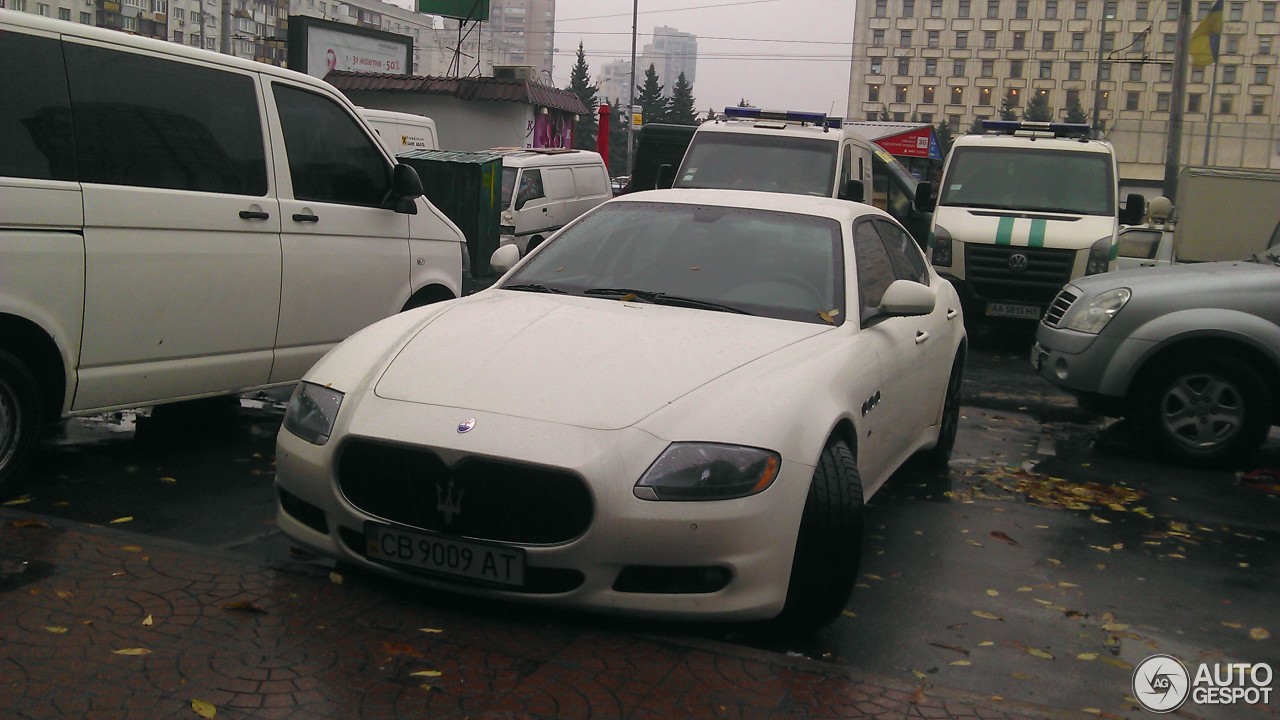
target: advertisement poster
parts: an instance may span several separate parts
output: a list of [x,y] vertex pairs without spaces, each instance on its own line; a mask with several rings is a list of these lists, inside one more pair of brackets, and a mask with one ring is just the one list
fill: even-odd
[[535,117],[532,141],[529,147],[536,148],[568,148],[572,146],[573,116],[560,112],[553,111],[548,114],[536,113]]
[[411,71],[406,66],[406,45],[397,42],[315,27],[311,27],[307,43],[308,53],[306,66],[310,75],[322,78],[330,71],[334,70],[399,74],[407,74]]

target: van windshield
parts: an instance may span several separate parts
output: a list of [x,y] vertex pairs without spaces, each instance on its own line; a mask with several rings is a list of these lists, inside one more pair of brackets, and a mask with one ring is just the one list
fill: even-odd
[[699,132],[694,137],[673,186],[679,188],[740,189],[830,197],[834,188],[839,145],[835,135],[832,140],[741,133]]
[[518,168],[504,167],[502,171],[500,195],[500,211],[504,211],[510,208],[515,186]]
[[1009,210],[1051,212],[1083,215],[1114,216],[1116,212],[1115,199],[1116,186],[1110,157],[1104,153],[1006,147],[984,147],[963,146],[954,148],[943,181],[938,205]]

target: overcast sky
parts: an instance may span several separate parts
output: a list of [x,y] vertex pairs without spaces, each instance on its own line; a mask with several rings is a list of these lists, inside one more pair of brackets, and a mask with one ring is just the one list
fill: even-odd
[[[854,20],[854,0],[624,0],[556,0],[554,81],[558,87],[567,87],[578,44],[582,41],[592,81],[598,81],[601,65],[612,60],[630,59],[633,7],[638,7],[636,55],[641,55],[656,26],[668,26],[697,36],[698,57],[693,92],[699,111],[737,104],[743,97],[756,107],[831,112],[840,116],[846,113]],[[637,85],[643,82],[643,68],[638,68]]]

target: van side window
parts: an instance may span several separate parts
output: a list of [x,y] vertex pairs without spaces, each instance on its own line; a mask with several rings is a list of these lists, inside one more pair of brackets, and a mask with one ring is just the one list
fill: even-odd
[[518,209],[528,202],[532,200],[544,197],[543,183],[540,170],[532,169],[526,169],[521,172],[519,183],[519,188],[516,199],[516,208]]
[[341,105],[317,93],[274,82],[272,87],[279,112],[293,185],[293,198],[300,200],[382,208],[390,189],[390,169],[379,148],[350,114]]
[[14,32],[0,34],[0,90],[0,170],[0,177],[11,177],[72,181],[76,180],[70,104],[60,43],[55,39],[32,36]]
[[256,86],[251,76],[146,56],[67,42],[64,46],[74,124],[80,182],[259,196],[265,195],[268,187],[264,145]]

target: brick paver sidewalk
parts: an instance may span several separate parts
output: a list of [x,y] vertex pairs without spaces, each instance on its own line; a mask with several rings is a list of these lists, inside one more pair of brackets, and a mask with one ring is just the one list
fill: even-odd
[[459,603],[436,603],[416,592],[395,591],[364,575],[336,583],[322,573],[270,567],[238,555],[96,527],[61,524],[6,510],[0,517],[0,718],[195,718],[215,712],[217,718],[431,718],[666,719],[677,718],[1037,718],[1081,716],[1015,703],[995,703],[944,688],[918,688],[807,660],[692,639],[643,637],[572,623],[522,620],[516,606],[486,605],[476,612]]

